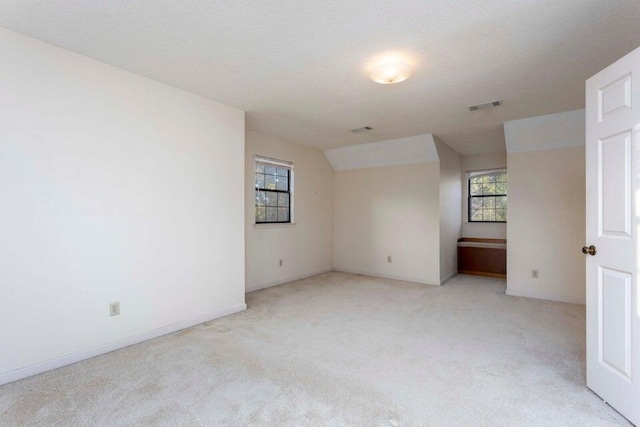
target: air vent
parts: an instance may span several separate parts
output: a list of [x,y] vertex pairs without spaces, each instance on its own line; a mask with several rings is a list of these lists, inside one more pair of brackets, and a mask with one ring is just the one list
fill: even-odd
[[353,133],[358,133],[372,130],[372,127],[366,126],[364,127],[358,128],[350,130]]
[[473,111],[495,107],[503,105],[503,101],[501,100],[497,100],[495,101],[489,102],[472,106],[467,107],[471,111]]

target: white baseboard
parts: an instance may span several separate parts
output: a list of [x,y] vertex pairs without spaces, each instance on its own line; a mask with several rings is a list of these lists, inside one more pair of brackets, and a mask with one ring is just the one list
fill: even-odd
[[245,293],[247,293],[271,287],[294,281],[303,279],[326,273],[333,271],[333,267],[328,269],[325,269],[314,272],[297,275],[261,284],[246,286]]
[[429,285],[434,286],[439,286],[439,284],[427,283],[424,279],[406,276],[385,274],[385,273],[372,272],[368,272],[356,270],[345,268],[334,268],[335,271],[374,277],[390,279],[417,283]]
[[508,289],[507,287],[506,295],[544,300],[560,302],[574,304],[585,305],[585,300],[573,297],[543,294],[534,292],[518,290]]
[[443,279],[440,284],[442,285],[449,281],[452,278],[458,274],[457,272],[453,272]]
[[145,332],[108,343],[36,364],[3,373],[0,374],[0,385],[12,382],[51,370],[107,353],[165,335],[209,321],[239,312],[246,310],[246,303],[242,305],[214,312]]

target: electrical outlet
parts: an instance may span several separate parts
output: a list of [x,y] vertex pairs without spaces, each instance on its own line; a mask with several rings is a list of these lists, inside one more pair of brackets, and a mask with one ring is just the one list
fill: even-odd
[[539,278],[539,273],[538,269],[534,269],[533,268],[531,277],[536,279]]
[[116,316],[120,314],[120,308],[119,301],[117,301],[109,304],[109,315],[112,316]]
[[387,260],[388,263],[391,263],[392,262],[392,258],[391,255],[388,255]]
[[282,267],[283,265],[283,261],[281,258],[279,261],[279,267]]

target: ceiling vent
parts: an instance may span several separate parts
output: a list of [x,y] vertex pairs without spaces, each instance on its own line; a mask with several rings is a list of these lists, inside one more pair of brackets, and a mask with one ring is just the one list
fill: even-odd
[[467,108],[471,111],[473,111],[495,107],[503,105],[503,101],[501,100],[496,100],[496,101],[470,106]]
[[351,129],[350,132],[355,133],[365,132],[368,131],[372,130],[372,127],[368,126],[363,127],[354,129]]

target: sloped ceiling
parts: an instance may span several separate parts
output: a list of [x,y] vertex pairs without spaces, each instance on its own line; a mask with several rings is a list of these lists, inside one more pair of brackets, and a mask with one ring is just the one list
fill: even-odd
[[584,146],[586,141],[585,118],[585,109],[553,114],[506,122],[504,128],[507,152],[512,153],[536,151],[565,148],[576,146]]
[[410,137],[351,146],[327,150],[324,153],[334,170],[345,170],[418,163],[435,161],[439,159],[433,136],[429,134]]
[[[96,1],[0,0],[0,25],[7,28],[247,111],[247,128],[323,149],[431,133],[462,154],[505,151],[502,122],[534,116],[584,108],[584,80],[640,45],[640,6],[638,1],[559,0],[325,0],[215,0],[144,0]],[[403,54],[416,66],[415,76],[399,85],[379,85],[369,80],[366,73],[374,58],[389,51]],[[503,98],[504,107],[470,113],[466,106]],[[352,134],[349,129],[369,125],[375,129],[370,133]]]

